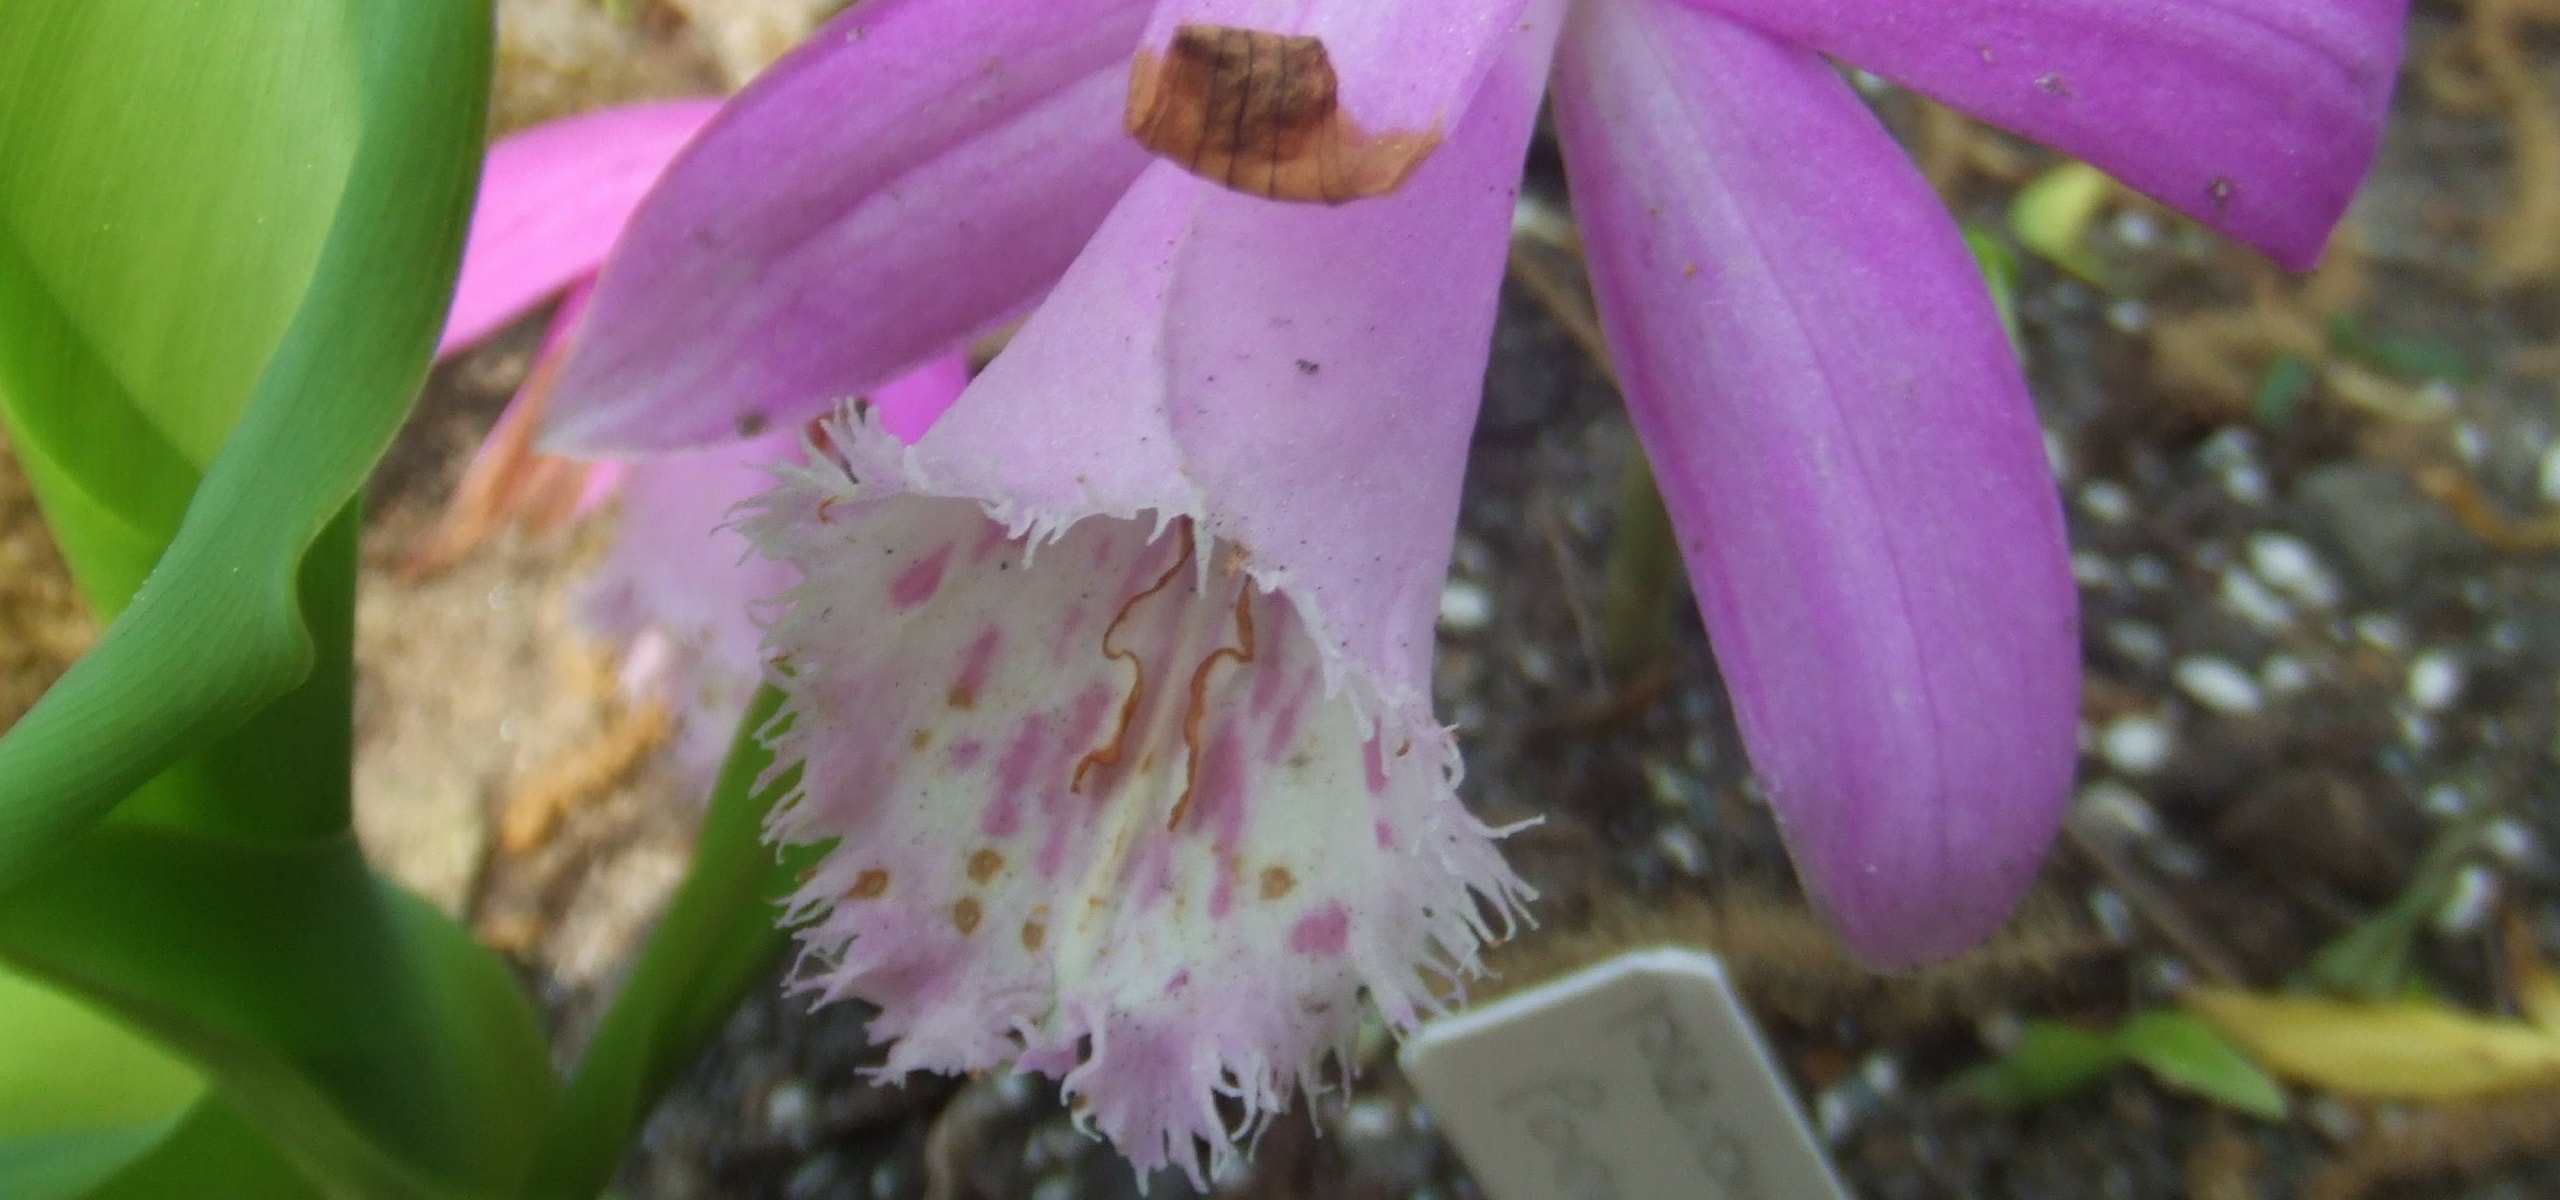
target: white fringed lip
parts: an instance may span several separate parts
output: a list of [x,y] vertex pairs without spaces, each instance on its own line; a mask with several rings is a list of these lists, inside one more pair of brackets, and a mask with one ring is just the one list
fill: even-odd
[[798,984],[828,1001],[852,995],[880,1007],[873,1036],[895,1043],[884,1070],[979,1070],[1010,1063],[1059,1077],[1081,1115],[1141,1168],[1216,1169],[1356,1034],[1364,998],[1399,1031],[1439,1005],[1427,975],[1464,976],[1530,895],[1456,796],[1457,749],[1424,706],[1325,639],[1311,602],[1255,577],[1250,550],[1201,533],[1198,513],[1032,513],[997,496],[935,494],[915,450],[856,420],[826,426],[830,444],[747,508],[740,526],[762,554],[795,565],[803,577],[765,640],[772,675],[789,699],[768,740],[802,775],[769,824],[776,841],[834,845],[791,902],[806,951]]

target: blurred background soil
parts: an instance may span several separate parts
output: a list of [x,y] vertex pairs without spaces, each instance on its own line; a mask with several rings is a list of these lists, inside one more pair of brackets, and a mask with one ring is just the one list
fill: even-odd
[[[1500,991],[1633,945],[1680,940],[1725,955],[1850,1187],[1865,1198],[2516,1197],[2560,1194],[2560,1087],[2431,1106],[2354,1103],[2298,1088],[2284,1120],[2254,1119],[2127,1069],[2079,1095],[2017,1109],[1989,1108],[1956,1083],[2041,1017],[2105,1025],[2202,981],[2274,987],[2325,943],[2408,893],[2428,846],[2458,832],[2478,843],[2430,901],[2414,948],[2427,979],[2459,1006],[2493,1012],[2513,999],[2500,920],[2560,946],[2560,399],[2560,3],[2544,0],[2419,3],[2400,98],[2379,166],[2321,270],[2297,279],[2139,199],[2108,197],[2061,263],[2023,253],[2016,308],[2075,542],[2088,667],[2081,786],[2069,832],[2017,920],[1990,944],[1952,963],[1888,979],[1852,967],[1804,907],[1749,777],[1703,635],[1683,596],[1632,658],[1609,569],[1633,441],[1594,341],[1569,237],[1523,235],[1505,298],[1442,629],[1438,703],[1468,749],[1467,798],[1492,823],[1544,816],[1508,850],[1541,895],[1538,927],[1494,955]],[[440,572],[407,571],[475,444],[530,364],[530,327],[441,370],[373,488],[359,629],[359,827],[380,864],[517,957],[573,1049],[686,862],[697,805],[658,759],[671,717],[619,695],[612,652],[580,634],[573,608],[609,525],[501,534]],[[1004,1077],[872,1084],[858,1005],[809,1014],[774,990],[752,999],[633,1151],[618,1187],[629,1198],[1135,1196],[1114,1155],[1072,1131],[1047,1084]],[[609,102],[734,88],[836,6],[823,0],[503,0],[497,131]],[[1218,1184],[1232,1196],[1478,1196],[1376,1037],[1367,1043],[1361,1087],[1276,1126],[1251,1169]],[[93,635],[13,462],[0,457],[0,727],[13,720]],[[1994,231],[2054,157],[1878,84],[1867,90],[1962,219]],[[1554,214],[1567,205],[1551,145],[1532,157],[1531,200]]]

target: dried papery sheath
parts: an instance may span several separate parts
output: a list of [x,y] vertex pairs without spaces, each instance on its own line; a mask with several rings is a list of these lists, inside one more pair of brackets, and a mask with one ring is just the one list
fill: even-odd
[[[1366,1002],[1398,1030],[1418,1022],[1514,920],[1526,891],[1456,794],[1458,753],[1428,707],[1429,658],[1507,220],[1551,30],[1522,38],[1450,141],[1396,197],[1347,208],[1283,205],[1214,187],[1166,163],[1151,167],[1011,348],[911,447],[863,415],[839,418],[740,522],[757,549],[800,572],[765,647],[788,702],[771,742],[802,774],[771,823],[777,841],[834,844],[795,899],[806,989],[875,1003],[889,1072],[1018,1066],[1059,1077],[1085,1123],[1115,1141],[1142,1171],[1176,1163],[1203,1179],[1350,1043]],[[1411,333],[1409,354],[1353,353],[1390,324]],[[1307,473],[1316,463],[1373,484],[1328,488]]]

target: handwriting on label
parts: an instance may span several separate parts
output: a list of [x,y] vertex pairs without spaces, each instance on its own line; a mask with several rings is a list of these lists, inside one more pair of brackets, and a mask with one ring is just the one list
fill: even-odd
[[1844,1196],[1713,960],[1685,950],[1633,954],[1426,1028],[1406,1049],[1406,1068],[1487,1190],[1503,1199],[1558,1196],[1567,1200],[1804,1200]]

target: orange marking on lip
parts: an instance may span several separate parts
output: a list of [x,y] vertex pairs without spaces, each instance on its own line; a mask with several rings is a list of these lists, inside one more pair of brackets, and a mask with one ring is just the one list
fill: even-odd
[[861,871],[853,885],[844,895],[849,899],[866,899],[877,898],[885,893],[891,881],[890,873],[886,870],[874,868]]
[[1223,658],[1241,666],[1253,662],[1256,656],[1256,640],[1250,613],[1250,587],[1239,590],[1234,610],[1239,647],[1222,647],[1204,658],[1191,676],[1188,701],[1183,716],[1183,740],[1188,753],[1185,785],[1168,821],[1168,830],[1178,828],[1192,804],[1198,780],[1202,755],[1200,736],[1207,703],[1206,690],[1211,670]]
[[952,917],[955,928],[964,937],[973,933],[982,919],[982,911],[980,903],[973,897],[964,897],[953,905]]
[[1260,897],[1266,901],[1276,900],[1286,896],[1294,887],[1294,876],[1286,867],[1274,866],[1265,869],[1260,876]]
[[1081,758],[1071,778],[1071,793],[1081,794],[1089,769],[1117,765],[1125,751],[1125,745],[1145,691],[1144,661],[1134,652],[1114,646],[1114,637],[1142,603],[1170,586],[1193,557],[1194,546],[1190,521],[1186,518],[1176,524],[1180,539],[1180,554],[1153,585],[1124,602],[1100,639],[1105,659],[1126,659],[1133,671],[1133,681],[1109,742]]
[[973,882],[983,885],[993,878],[1004,867],[1004,859],[1001,853],[992,847],[982,847],[970,856],[967,866],[967,873]]

